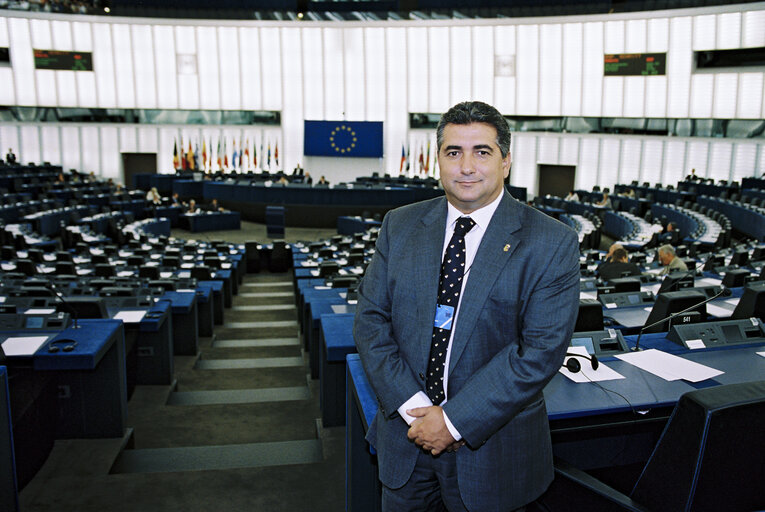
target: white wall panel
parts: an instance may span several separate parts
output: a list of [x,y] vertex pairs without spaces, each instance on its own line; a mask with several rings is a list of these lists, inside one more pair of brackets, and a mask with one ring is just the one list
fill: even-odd
[[722,179],[727,181],[730,177],[730,173],[731,169],[733,144],[731,142],[713,141],[710,145],[709,167],[708,168],[707,176],[717,181]]
[[111,108],[117,106],[117,101],[114,62],[114,56],[112,40],[111,29],[109,24],[93,24],[92,28],[94,48],[98,48],[99,51],[93,53],[93,57],[97,92],[97,99],[98,107],[103,108]]
[[742,14],[743,18],[742,23],[742,47],[752,47],[765,46],[765,11],[761,10],[759,11],[749,11]]
[[517,83],[516,96],[516,106],[515,113],[519,115],[537,115],[539,111],[538,106],[539,102],[540,76],[539,36],[540,30],[539,25],[521,25],[517,27],[518,35],[517,39],[516,74]]
[[556,135],[552,135],[548,136],[539,134],[537,144],[537,163],[546,164],[559,164],[559,156],[560,138]]
[[406,29],[406,45],[407,55],[406,64],[407,68],[408,98],[408,106],[409,112],[427,112],[429,105],[428,95],[429,89],[428,79],[429,75],[428,44],[428,29],[411,27]]
[[82,172],[87,173],[93,172],[97,175],[101,176],[100,130],[98,126],[82,125],[80,133],[81,141],[82,167],[78,169]]
[[[203,67],[197,51],[196,32],[194,27],[190,26],[177,26],[175,29],[175,54],[173,57],[175,63],[176,55],[190,55],[195,57],[197,70],[196,74],[189,74],[177,75],[178,80],[178,100],[179,108],[184,109],[197,109],[201,107],[200,98],[200,88],[199,75],[208,71]],[[177,69],[174,63],[173,67],[175,73],[177,74]]]
[[100,134],[101,169],[100,176],[107,178],[112,178],[116,181],[121,182],[121,157],[119,151],[119,137],[117,128],[109,126],[101,126],[99,130]]
[[563,68],[561,94],[561,114],[565,116],[581,116],[582,107],[583,59],[583,25],[579,23],[567,23],[563,25],[562,61]]
[[645,78],[645,98],[644,113],[645,117],[660,118],[666,117],[667,95],[667,76],[654,76]]
[[740,183],[742,178],[756,175],[756,171],[755,167],[758,147],[755,143],[745,143],[739,142],[734,145],[734,151],[732,169],[730,174],[730,178]]
[[537,178],[538,174],[537,165],[537,138],[538,134],[530,133],[525,133],[521,134],[516,134],[513,140],[513,159],[510,176],[510,182],[513,186],[522,187],[526,187],[531,194],[536,195],[538,187]]
[[402,144],[406,144],[409,122],[407,112],[408,99],[407,70],[406,62],[407,58],[406,42],[407,28],[385,28],[385,52],[386,86],[387,103],[386,108],[386,121],[383,125],[387,172],[393,175],[398,175],[400,167],[400,156]]
[[242,102],[242,108],[258,110],[262,108],[262,72],[260,54],[259,28],[243,27],[239,29],[241,78]]
[[133,50],[133,62],[136,63],[134,71],[135,83],[135,104],[138,108],[147,109],[158,107],[157,96],[157,79],[154,52],[154,45],[152,27],[148,25],[133,25],[131,33]]
[[137,126],[137,151],[144,153],[157,153],[159,149],[158,132],[158,128],[154,126]]
[[[37,98],[37,105],[48,106],[53,106],[58,105],[58,101],[55,71],[51,70],[34,70]],[[31,43],[33,49],[48,50],[53,49],[53,44],[51,30],[51,22],[47,20],[37,19],[30,20]]]
[[138,145],[138,140],[136,126],[134,125],[130,125],[126,126],[122,126],[118,128],[119,132],[119,149],[120,153],[132,153],[139,152]]
[[200,26],[196,28],[198,64],[198,69],[200,93],[200,108],[205,109],[221,109],[221,71],[223,64],[220,59],[218,48],[218,42],[217,31],[215,27]]
[[621,143],[620,139],[616,137],[606,137],[601,141],[598,183],[601,187],[609,187],[613,192],[615,184],[621,182],[619,174]]
[[20,152],[19,126],[15,124],[4,125],[0,124],[0,158],[4,159],[5,155],[9,148],[14,150],[14,152],[17,156],[17,158],[21,157]]
[[602,115],[606,117],[622,117],[626,115],[624,112],[624,103],[625,77],[608,76],[603,78]]
[[645,51],[650,53],[659,52],[667,52],[669,48],[669,18],[655,18],[647,20],[646,37],[646,47]]
[[80,150],[80,127],[77,125],[66,125],[60,127],[61,134],[62,158],[61,165],[65,172],[71,169],[81,170],[82,166]]
[[20,130],[20,146],[17,154],[17,158],[20,163],[37,163],[42,161],[41,151],[40,130],[38,125],[21,125]]
[[31,44],[31,37],[28,19],[10,18],[8,22],[10,45],[9,51],[12,63],[17,105],[37,105],[33,52]]
[[349,28],[344,30],[344,49],[343,62],[344,66],[345,114],[347,120],[364,120],[366,104],[365,69],[366,65],[364,47],[364,34],[362,28]]
[[365,59],[366,119],[370,121],[384,121],[386,116],[386,85],[385,48],[385,28],[364,28],[365,42]]
[[492,27],[472,27],[472,95],[471,99],[483,101],[494,105],[494,32],[496,29]]
[[[662,166],[664,154],[664,140],[656,137],[652,137],[643,139],[641,155],[641,165],[639,182],[647,181],[653,184],[658,182],[662,182]],[[628,183],[625,179],[623,182]]]
[[130,108],[136,106],[136,98],[135,89],[136,83],[133,63],[132,46],[133,48],[130,25],[116,24],[111,26],[113,39],[113,56],[115,64],[115,75],[117,94],[117,106],[123,108]]
[[667,56],[667,64],[666,68],[668,85],[667,108],[667,116],[677,118],[688,117],[690,106],[691,72],[693,56],[691,41],[693,30],[692,17],[672,18],[670,25],[669,52]]
[[741,73],[739,76],[738,102],[735,117],[743,119],[756,119],[761,117],[763,106],[763,85],[765,74],[761,73]]
[[538,111],[540,115],[560,115],[561,109],[561,99],[563,87],[562,80],[562,53],[563,35],[562,24],[545,24],[540,26],[539,39],[539,61],[540,65],[539,72],[539,104]]
[[717,35],[716,48],[719,49],[741,48],[741,12],[733,12],[731,13],[722,13],[717,16]]
[[178,108],[178,85],[177,81],[175,41],[173,27],[161,25],[152,26],[153,48],[156,79],[156,89],[157,107],[163,109],[174,109]]
[[[281,169],[293,169],[296,164],[303,161],[303,146],[304,142],[303,133],[304,122],[303,111],[303,84],[302,67],[298,64],[301,60],[300,28],[283,28],[282,33],[282,49],[284,62],[296,64],[285,67],[283,84],[284,90],[284,97],[291,99],[283,105],[281,127],[282,133],[288,133],[293,134],[287,139],[280,137],[284,143],[279,144]],[[244,128],[240,128],[238,137],[239,151],[243,150],[241,145],[244,139]]]
[[[0,84],[4,84],[0,89],[0,104],[5,105],[12,105],[16,104],[16,100],[14,80],[12,67],[0,67]],[[5,17],[0,17],[0,46],[5,47],[10,47],[10,41],[6,19]]]
[[343,30],[339,28],[323,28],[323,35],[324,53],[323,57],[324,69],[324,91],[325,119],[332,120],[343,119],[345,110],[344,65]]
[[624,52],[627,53],[641,53],[646,52],[647,44],[647,20],[643,19],[634,19],[632,20],[627,20],[625,28],[626,30]]
[[578,189],[583,189],[590,190],[595,183],[600,183],[599,174],[599,170],[600,164],[599,160],[600,156],[600,146],[602,141],[599,137],[582,136],[580,147],[580,158],[576,173],[575,186]]
[[158,132],[157,136],[159,147],[158,147],[157,170],[158,173],[174,173],[173,164],[173,150],[174,144],[178,139],[178,132],[176,127],[162,127],[157,130]]
[[61,163],[61,151],[60,130],[58,125],[43,125],[40,129],[41,162],[49,162],[54,165]]
[[600,117],[602,113],[602,106],[604,58],[603,38],[604,24],[599,22],[597,23],[584,23],[582,59],[583,57],[582,110],[581,115],[591,117]]
[[432,27],[428,29],[428,46],[427,53],[423,56],[427,61],[428,70],[429,74],[427,83],[429,88],[428,99],[428,112],[444,112],[451,106],[450,101],[450,91],[451,87],[450,78],[450,61],[448,57],[443,54],[442,48],[450,48],[449,27]]
[[642,139],[629,138],[631,139],[626,139],[621,142],[620,154],[619,173],[618,183],[630,183],[634,180],[639,180],[640,178],[642,163]]
[[[240,48],[240,44],[238,36],[238,30],[234,27],[218,27],[220,74],[221,102],[221,109],[238,110],[242,109],[241,92],[240,61],[239,56]],[[299,45],[299,34],[298,32],[295,43]]]
[[[449,88],[450,96],[447,103],[451,106],[459,102],[471,99],[473,96],[471,92],[472,81],[469,77],[473,68],[472,61],[472,31],[470,27],[451,27],[449,36],[450,47],[449,58],[450,64],[449,69],[450,75],[449,82],[450,86]],[[443,52],[435,51],[437,56]],[[439,60],[444,61],[443,54]],[[431,45],[431,52],[435,49]]]
[[579,159],[579,145],[580,147],[579,137],[571,136],[563,136],[561,139],[559,164],[564,165],[576,165]]
[[[54,105],[65,107],[73,107],[78,105],[76,81],[75,76],[78,72],[70,71],[54,71],[55,77],[55,85],[57,92],[57,101]],[[65,21],[51,21],[52,44],[51,48],[56,50],[73,51],[72,31],[70,23]]]
[[654,77],[633,76],[624,78],[623,117],[645,117],[645,104],[646,86],[647,82],[653,80]]
[[282,106],[282,92],[281,88],[282,76],[281,47],[278,28],[262,28],[260,31],[260,36],[262,67],[263,104],[261,108],[269,110],[280,110]]
[[662,176],[661,182],[666,183],[675,183],[680,180],[685,176],[690,173],[691,165],[686,165],[686,149],[687,143],[684,141],[669,139],[665,140],[664,161]]
[[323,64],[323,40],[321,28],[304,28],[301,35],[302,39],[302,62],[304,81],[303,95],[304,99],[304,115],[306,120],[319,120],[324,119],[324,87]]
[[691,169],[695,169],[697,176],[706,178],[711,176],[708,173],[708,161],[710,148],[708,140],[691,140],[687,142],[686,157],[686,161],[687,175]]
[[[82,72],[74,73],[76,84],[76,91],[77,105],[83,107],[98,107],[96,81],[96,75],[100,70],[96,67],[95,58],[93,64],[94,72]],[[93,52],[92,31],[92,23],[74,22],[71,25],[73,42],[73,46],[76,51]]]
[[696,74],[692,76],[691,84],[692,84],[691,90],[690,117],[697,118],[708,118],[712,116],[712,111],[713,105],[710,99],[714,97],[714,74]]
[[738,73],[715,73],[713,108],[712,116],[716,118],[730,119],[736,117],[736,104],[738,89]]
[[[516,88],[519,70],[518,65],[518,50],[516,42],[516,26],[498,26],[494,28],[494,56],[512,56],[515,60],[515,76],[495,76],[494,81],[494,96],[493,105],[503,114],[508,115],[517,113],[516,108]],[[492,68],[494,73],[494,64]]]
[[715,49],[716,39],[716,26],[717,16],[712,14],[693,17],[693,50],[697,51],[702,50],[710,50]]
[[609,21],[605,23],[604,42],[603,53],[608,54],[616,54],[625,53],[625,37],[626,25],[624,20],[617,20],[615,21]]

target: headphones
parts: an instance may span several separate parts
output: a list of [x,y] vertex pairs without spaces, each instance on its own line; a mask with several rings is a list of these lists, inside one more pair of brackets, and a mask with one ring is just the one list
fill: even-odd
[[67,339],[58,339],[51,341],[48,345],[48,352],[53,353],[59,352],[59,350],[63,350],[65,352],[72,352],[77,345],[77,340]]
[[597,370],[599,366],[599,361],[595,355],[587,356],[579,354],[571,353],[565,353],[569,358],[566,362],[564,366],[572,373],[576,373],[581,371],[581,365],[580,361],[574,358],[581,358],[589,360],[593,371]]

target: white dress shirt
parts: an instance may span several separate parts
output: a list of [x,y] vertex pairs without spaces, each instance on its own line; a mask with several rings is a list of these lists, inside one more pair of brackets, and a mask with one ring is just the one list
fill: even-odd
[[[466,261],[466,268],[462,282],[462,289],[460,295],[460,303],[455,311],[447,351],[443,382],[445,398],[441,405],[448,400],[448,382],[450,358],[453,338],[459,316],[459,308],[475,255],[492,218],[503,196],[502,192],[494,201],[468,215],[462,213],[450,203],[446,202],[448,207],[443,248],[442,249],[442,259],[454,231],[457,219],[464,216],[468,216],[475,222],[475,226],[465,235]],[[415,408],[433,406],[432,402],[424,391],[419,391],[398,408],[398,412],[410,426],[416,418],[406,413],[406,411]],[[462,437],[444,412],[444,420],[449,431],[455,440],[459,441]]]

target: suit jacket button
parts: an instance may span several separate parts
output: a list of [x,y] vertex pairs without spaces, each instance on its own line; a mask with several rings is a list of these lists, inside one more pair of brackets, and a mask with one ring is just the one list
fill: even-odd
[[424,381],[425,379],[425,377],[423,373],[419,373],[419,378]]

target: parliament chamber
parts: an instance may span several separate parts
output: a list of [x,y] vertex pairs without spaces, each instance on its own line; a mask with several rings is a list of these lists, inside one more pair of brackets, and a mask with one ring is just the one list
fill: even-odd
[[765,109],[765,3],[687,0],[603,2],[394,2],[201,2],[9,2],[0,6],[0,511],[26,511],[382,510],[377,451],[365,438],[380,406],[360,360],[353,331],[359,289],[389,210],[443,196],[436,129],[441,114],[458,102],[474,98],[492,104],[504,115],[513,136],[506,194],[572,228],[579,241],[579,311],[566,358],[544,389],[556,474],[548,490],[526,511],[653,510],[765,510]]

